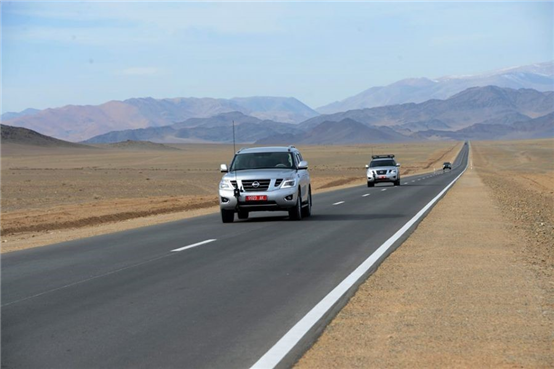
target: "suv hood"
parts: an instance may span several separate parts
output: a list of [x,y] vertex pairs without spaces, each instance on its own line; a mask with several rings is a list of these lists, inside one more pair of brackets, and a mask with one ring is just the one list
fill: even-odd
[[222,179],[234,180],[235,178],[239,180],[248,180],[271,179],[283,179],[295,177],[297,170],[295,169],[256,169],[254,170],[242,170],[234,172],[230,172],[224,175]]

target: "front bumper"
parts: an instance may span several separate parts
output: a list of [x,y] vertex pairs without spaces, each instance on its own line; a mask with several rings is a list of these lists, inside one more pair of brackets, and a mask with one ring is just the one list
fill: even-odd
[[367,177],[367,181],[370,183],[390,182],[394,182],[398,180],[400,177],[397,173],[387,173],[385,174],[369,175],[368,173]]
[[[256,211],[278,211],[287,210],[295,206],[297,201],[298,193],[297,187],[290,187],[292,188],[279,189],[271,191],[259,192],[250,192],[242,191],[238,199],[234,195],[234,190],[220,189],[219,192],[219,196],[220,208],[226,210],[237,210],[237,204],[239,210]],[[267,196],[267,201],[256,201],[246,202],[246,196],[261,196]]]

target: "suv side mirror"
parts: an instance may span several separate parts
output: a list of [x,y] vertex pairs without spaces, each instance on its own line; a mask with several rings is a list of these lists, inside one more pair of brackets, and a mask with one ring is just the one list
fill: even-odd
[[226,164],[221,164],[220,166],[220,170],[222,173],[226,173],[228,172],[228,168]]
[[400,163],[398,163],[397,162],[396,167],[400,167]]
[[365,167],[367,170],[369,167],[369,165],[366,164]]
[[298,169],[300,170],[304,170],[308,169],[308,162],[306,161],[301,161],[298,165]]

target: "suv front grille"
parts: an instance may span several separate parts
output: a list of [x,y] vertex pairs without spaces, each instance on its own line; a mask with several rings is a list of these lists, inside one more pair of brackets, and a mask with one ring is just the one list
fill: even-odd
[[[266,191],[269,187],[270,183],[270,179],[262,179],[258,180],[243,180],[242,183],[243,189],[248,192],[261,191]],[[254,185],[257,181],[258,185],[254,187]]]
[[232,185],[236,190],[237,186],[237,181],[236,180],[232,180],[231,183]]
[[277,187],[279,187],[281,184],[283,180],[284,179],[276,179],[275,182],[274,186]]
[[382,175],[386,174],[387,172],[387,170],[377,170],[377,174]]

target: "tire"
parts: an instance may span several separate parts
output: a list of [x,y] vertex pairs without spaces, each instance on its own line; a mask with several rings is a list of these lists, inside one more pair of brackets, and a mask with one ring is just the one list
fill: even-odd
[[222,222],[225,223],[232,223],[234,220],[234,211],[227,210],[221,209],[221,214]]
[[239,209],[238,214],[238,219],[239,219],[243,220],[248,219],[249,215],[248,211],[240,211]]
[[292,220],[301,220],[302,218],[302,212],[301,195],[300,190],[298,193],[296,205],[292,208],[289,211],[289,219]]
[[399,179],[394,182],[394,186],[400,186],[400,179]]
[[372,182],[368,182],[367,185],[367,187],[374,187],[374,183]]
[[311,188],[310,186],[308,197],[308,201],[307,205],[302,208],[302,217],[305,218],[310,217],[311,215],[312,199]]

